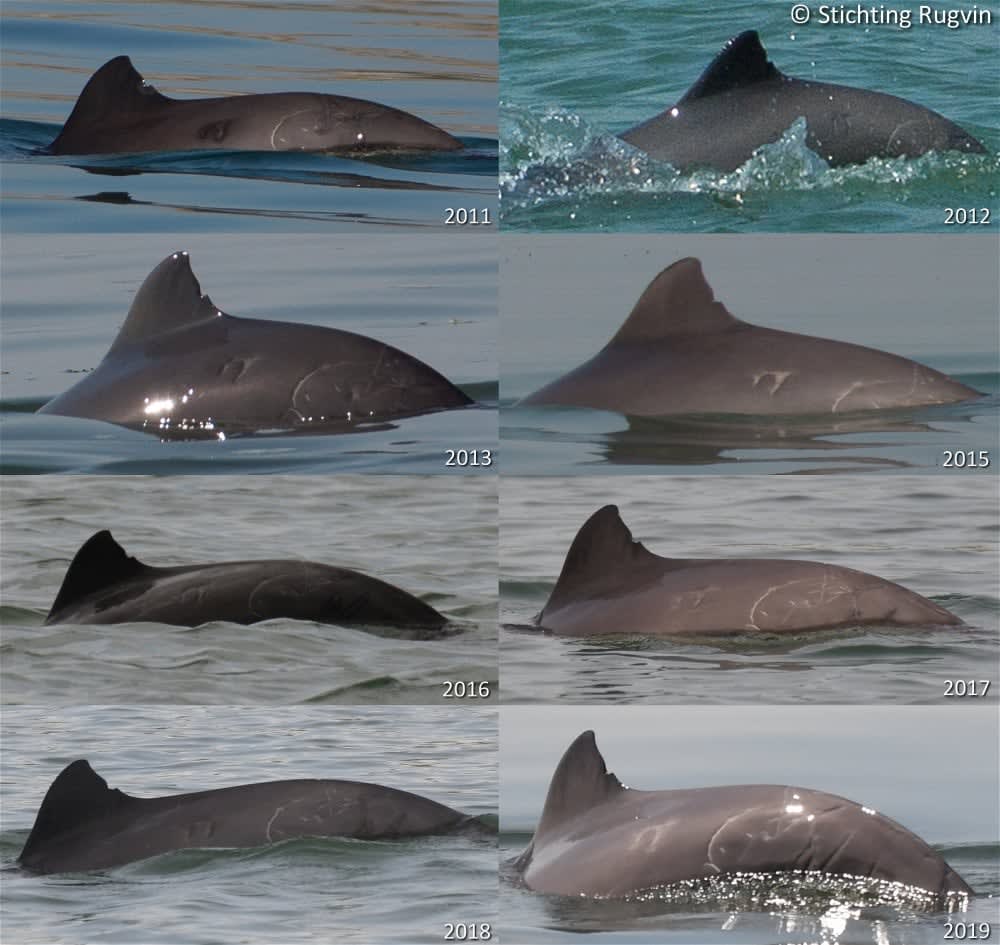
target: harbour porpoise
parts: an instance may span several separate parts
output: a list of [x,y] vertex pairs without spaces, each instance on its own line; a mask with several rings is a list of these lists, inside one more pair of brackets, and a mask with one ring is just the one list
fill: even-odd
[[747,31],[730,40],[687,93],[669,109],[619,135],[626,142],[684,172],[702,165],[729,172],[744,164],[758,147],[777,141],[799,117],[806,119],[807,146],[832,166],[863,163],[872,158],[916,157],[931,151],[952,151],[981,154],[987,152],[983,144],[948,119],[928,109],[889,94],[784,76],[769,60],[756,31]]
[[173,851],[187,849],[256,847],[296,838],[340,837],[367,840],[391,840],[464,831],[485,833],[487,828],[474,818],[422,796],[384,786],[354,781],[308,779],[267,782],[152,798],[138,798],[109,787],[84,759],[69,764],[50,785],[18,861],[28,871],[44,874],[103,870]]
[[464,145],[439,127],[404,111],[370,101],[318,93],[273,93],[187,100],[170,99],[145,82],[127,56],[117,56],[100,67],[87,82],[65,124],[48,149],[53,154],[103,154],[208,149],[282,151],[459,150]]
[[716,299],[697,259],[686,257],[665,269],[651,282],[613,338],[590,360],[523,399],[522,404],[582,406],[647,417],[687,414],[780,415],[826,415],[952,403],[978,397],[981,393],[938,371],[903,357],[855,344],[762,327],[738,320]]
[[472,400],[434,369],[397,348],[363,335],[327,327],[235,317],[221,312],[201,290],[186,253],[178,251],[159,264],[140,286],[120,331],[100,364],[70,389],[46,403],[38,412],[102,420],[162,436],[195,438],[272,430],[345,431],[362,424],[470,405]]
[[625,634],[705,636],[766,633],[781,634],[845,627],[962,625],[962,621],[948,610],[897,584],[854,569],[812,561],[769,559],[675,559],[656,556],[635,540],[613,504],[597,510],[580,529],[570,547],[557,582],[537,621],[541,627],[557,634],[579,636]]
[[234,561],[173,567],[151,567],[128,555],[106,529],[87,540],[73,558],[45,624],[111,624],[146,621],[191,628],[215,620],[247,625],[277,617],[334,624],[442,629],[448,620],[429,605],[398,587],[357,571],[303,560],[264,560]]
[[585,731],[570,746],[554,771],[541,818],[530,845],[513,864],[528,887],[539,892],[578,897],[626,898],[682,881],[751,874],[777,874],[788,872],[882,880],[918,888],[944,900],[967,897],[974,891],[927,843],[888,817],[841,797],[810,789],[773,785],[741,785],[680,790],[643,791],[626,787],[608,771],[592,731]]

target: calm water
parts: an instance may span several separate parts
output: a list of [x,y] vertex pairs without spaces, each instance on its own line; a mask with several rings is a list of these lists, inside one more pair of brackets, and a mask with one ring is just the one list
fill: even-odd
[[[844,707],[752,708],[505,707],[501,727],[501,857],[506,860],[524,849],[539,818],[551,775],[562,753],[582,730],[593,729],[609,769],[632,788],[652,790],[749,783],[790,784],[827,791],[871,806],[902,824],[936,848],[980,895],[958,919],[995,922],[997,897],[1000,893],[1000,846],[997,842],[997,719],[993,708],[963,706],[950,715],[931,708]],[[781,945],[805,942],[835,945],[930,945],[942,941],[946,916],[884,907],[855,910],[844,904],[801,911],[780,907],[758,912],[719,911],[710,905],[670,911],[655,903],[601,902],[545,896],[515,886],[508,876],[501,888],[501,933],[505,942],[604,942],[658,945]],[[963,755],[961,778],[952,764],[928,764],[928,751],[947,754],[957,730],[983,750]]]
[[[760,236],[756,237],[593,235],[504,237],[501,241],[502,397],[501,437],[506,472],[530,474],[680,472],[766,473],[940,470],[945,450],[997,450],[1000,425],[1000,374],[997,370],[999,277],[996,243],[982,238],[835,236]],[[840,418],[759,419],[711,417],[646,420],[584,408],[516,407],[517,401],[592,357],[615,334],[650,281],[665,267],[686,256],[699,257],[716,297],[737,317],[754,324],[865,345],[914,359],[956,377],[988,396],[960,404]]]
[[251,850],[179,852],[97,873],[40,877],[22,873],[14,865],[50,781],[69,761],[86,757],[111,786],[145,797],[262,781],[301,778],[341,778],[385,784],[419,793],[476,816],[497,816],[496,711],[471,708],[464,712],[426,708],[174,708],[85,706],[59,710],[7,706],[3,715],[4,759],[0,845],[4,874],[4,940],[22,943],[163,943],[169,945],[244,942],[441,942],[447,921],[496,921],[496,848],[490,840],[456,836],[418,838],[403,842],[310,840]]
[[[9,472],[187,473],[376,471],[381,472],[465,472],[445,466],[448,449],[496,448],[496,238],[462,239],[456,235],[401,236],[397,235],[272,237],[233,235],[221,240],[212,235],[172,232],[136,241],[126,236],[7,236],[4,247],[2,433],[4,469]],[[478,406],[412,418],[347,435],[273,435],[204,442],[160,442],[156,437],[98,421],[32,413],[54,395],[70,388],[83,372],[93,369],[111,346],[139,285],[160,261],[179,248],[187,250],[201,287],[223,311],[233,315],[314,324],[357,332],[391,343],[436,368],[478,402]]]
[[[945,231],[944,207],[991,207],[996,221],[1000,126],[995,105],[1000,69],[996,53],[1000,22],[995,6],[978,5],[993,12],[993,25],[961,29],[872,27],[794,26],[789,17],[790,4],[745,0],[724,4],[644,0],[615,4],[591,0],[570,5],[553,0],[501,0],[501,212],[504,227],[568,230],[711,232],[778,231],[865,232]],[[930,154],[915,160],[874,160],[865,165],[831,170],[804,146],[804,128],[792,129],[783,141],[730,174],[701,171],[683,176],[619,142],[612,136],[662,111],[685,93],[730,37],[750,28],[758,31],[772,62],[787,75],[892,93],[940,112],[985,143],[988,155]]]
[[[199,227],[216,231],[360,230],[366,223],[380,228],[444,226],[447,207],[488,208],[496,219],[496,6],[489,0],[456,0],[444,3],[296,2],[98,2],[13,0],[4,4],[3,61],[4,108],[0,129],[0,159],[4,164],[5,227],[34,232],[154,232],[178,228],[191,213],[199,213]],[[87,79],[103,62],[122,53],[130,55],[137,70],[163,93],[181,99],[248,93],[315,91],[374,100],[408,111],[450,130],[468,146],[460,154],[357,159],[315,154],[181,153],[123,158],[70,159],[40,156],[33,151],[48,144],[59,130]]]
[[[998,700],[997,665],[1000,659],[996,479],[904,477],[866,481],[864,490],[849,480],[823,480],[812,477],[770,478],[617,477],[529,478],[504,478],[501,484],[501,670],[504,702],[803,703],[953,703],[941,696],[946,678],[991,678],[987,701]],[[534,629],[534,620],[549,597],[575,533],[590,515],[607,502],[616,504],[634,537],[656,555],[681,558],[762,557],[814,560],[858,569],[895,581],[946,606],[968,623],[968,628],[833,631],[765,641],[743,638],[697,643],[617,637],[600,640],[559,637]]]
[[[494,699],[497,679],[496,630],[496,487],[494,479],[395,476],[110,478],[76,477],[8,477],[4,482],[2,580],[3,607],[2,686],[4,703],[57,704],[153,702],[251,704],[256,703],[443,703],[443,682],[456,679],[489,681]],[[87,537],[107,527],[127,552],[148,565],[167,566],[259,558],[297,558],[357,569],[395,584],[426,601],[454,621],[455,634],[439,639],[391,638],[361,629],[285,619],[248,626],[217,622],[193,629],[146,623],[105,626],[42,626],[72,558]]]

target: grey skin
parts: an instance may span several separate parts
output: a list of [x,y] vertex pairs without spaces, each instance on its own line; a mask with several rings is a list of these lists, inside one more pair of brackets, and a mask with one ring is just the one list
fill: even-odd
[[736,873],[780,873],[794,870],[848,877],[864,877],[906,884],[944,898],[972,895],[972,889],[930,846],[898,823],[842,797],[803,788],[772,785],[742,785],[681,790],[643,791],[625,787],[608,771],[590,730],[573,741],[554,772],[540,822],[529,846],[514,864],[528,887],[539,892],[571,896],[621,898],[669,884]]
[[208,296],[202,294],[186,253],[175,253],[158,265],[140,287],[116,340],[97,368],[68,390],[45,404],[38,412],[97,419],[164,436],[209,437],[228,432],[301,429],[337,432],[362,422],[380,421],[468,405],[473,402],[438,372],[412,356],[373,338],[325,327],[233,317],[218,310]]
[[963,625],[961,619],[931,601],[893,582],[853,569],[811,561],[770,559],[675,559],[656,556],[635,540],[612,504],[593,513],[574,538],[553,591],[537,620],[541,627],[557,634],[577,636],[636,634],[667,636],[703,636],[764,633],[785,634],[842,627]]
[[104,64],[86,83],[67,122],[47,150],[54,154],[98,154],[215,149],[270,151],[460,150],[464,145],[439,127],[403,111],[361,99],[314,93],[277,93],[188,100],[171,100],[146,83],[126,56],[119,56]]
[[147,566],[128,555],[106,529],[93,535],[77,552],[65,576],[59,592],[46,619],[45,624],[107,624],[149,622],[192,627],[216,620],[248,625],[277,617],[343,625],[376,625],[406,627],[442,628],[447,619],[420,599],[388,583],[353,570],[298,560],[237,561],[164,568]]
[[770,63],[756,32],[747,31],[732,39],[678,103],[618,136],[658,160],[667,162],[684,172],[701,165],[729,172],[744,164],[758,147],[777,141],[800,116],[806,120],[807,146],[832,166],[864,163],[872,158],[915,157],[934,150],[982,154],[986,147],[954,123],[928,109],[889,94],[787,77]]
[[977,391],[933,369],[903,357],[854,344],[756,326],[735,318],[714,296],[697,259],[687,257],[666,268],[650,283],[617,333],[605,347],[587,362],[523,399],[521,404],[582,406],[647,417],[690,414],[795,415],[830,415],[951,403],[981,396]]
[[199,848],[244,848],[261,846],[295,838],[338,837],[372,840],[391,840],[477,829],[477,820],[425,797],[380,785],[340,780],[291,780],[260,783],[154,798],[136,798],[112,788],[82,759],[68,765],[51,784],[18,861],[27,870],[43,874],[104,870],[172,851]]

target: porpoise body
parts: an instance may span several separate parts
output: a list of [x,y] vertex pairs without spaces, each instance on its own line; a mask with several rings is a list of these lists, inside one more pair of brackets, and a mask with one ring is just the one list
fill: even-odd
[[618,136],[651,156],[686,171],[702,165],[730,172],[745,163],[760,146],[776,142],[800,116],[806,120],[807,146],[832,166],[864,163],[872,158],[916,157],[931,151],[953,151],[976,154],[986,153],[983,144],[948,119],[924,107],[885,93],[785,76],[772,65],[755,31],[747,31],[730,40],[688,92],[670,108]]
[[318,326],[236,317],[221,312],[201,290],[186,253],[176,252],[159,264],[140,286],[124,323],[107,354],[91,373],[43,406],[38,412],[103,420],[133,429],[167,436],[196,438],[268,430],[311,430],[335,432],[354,428],[360,422],[376,422],[469,405],[473,401],[435,370],[414,357],[381,341],[351,332]]
[[163,95],[144,81],[127,56],[119,56],[105,63],[87,82],[62,130],[48,148],[52,154],[100,154],[213,149],[274,151],[459,150],[464,145],[439,127],[398,109],[361,99],[315,93],[274,93],[186,100],[176,100]]
[[375,784],[351,781],[307,779],[266,782],[153,798],[137,798],[111,788],[83,759],[66,766],[49,788],[18,861],[27,870],[43,874],[104,870],[172,851],[188,849],[256,847],[296,838],[339,837],[367,840],[391,840],[452,832],[475,827],[474,819],[454,809],[415,794]]
[[973,890],[927,843],[888,817],[845,798],[805,788],[776,785],[740,785],[679,790],[642,791],[623,786],[607,768],[590,730],[573,741],[554,771],[540,821],[529,846],[514,864],[528,888],[541,892],[575,897],[624,898],[682,881],[751,874],[779,874],[796,870],[817,875],[870,878],[916,887],[944,900],[968,897]]
[[670,265],[651,282],[611,341],[588,361],[523,399],[521,404],[581,406],[646,417],[692,414],[773,415],[832,415],[953,403],[978,397],[981,393],[932,368],[900,356],[859,345],[757,326],[737,319],[716,299],[697,259],[687,258]]
[[212,621],[225,621],[247,625],[277,617],[343,625],[376,625],[406,627],[442,628],[448,621],[432,607],[400,588],[355,570],[299,560],[268,560],[236,561],[162,568],[147,566],[125,552],[106,529],[93,535],[75,554],[45,623],[89,625],[146,622],[192,627]]
[[593,513],[574,538],[553,591],[538,618],[540,627],[560,635],[591,636],[626,634],[661,636],[704,636],[746,634],[790,634],[813,630],[868,626],[915,626],[962,625],[962,621],[943,607],[891,581],[850,568],[811,561],[771,559],[675,559],[656,556],[634,539],[615,506],[608,505]]

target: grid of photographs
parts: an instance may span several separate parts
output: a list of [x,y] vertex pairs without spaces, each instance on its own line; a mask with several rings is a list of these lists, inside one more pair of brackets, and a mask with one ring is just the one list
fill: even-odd
[[4,0],[0,25],[0,940],[6,945],[934,945],[1000,942],[1000,6],[569,0]]

